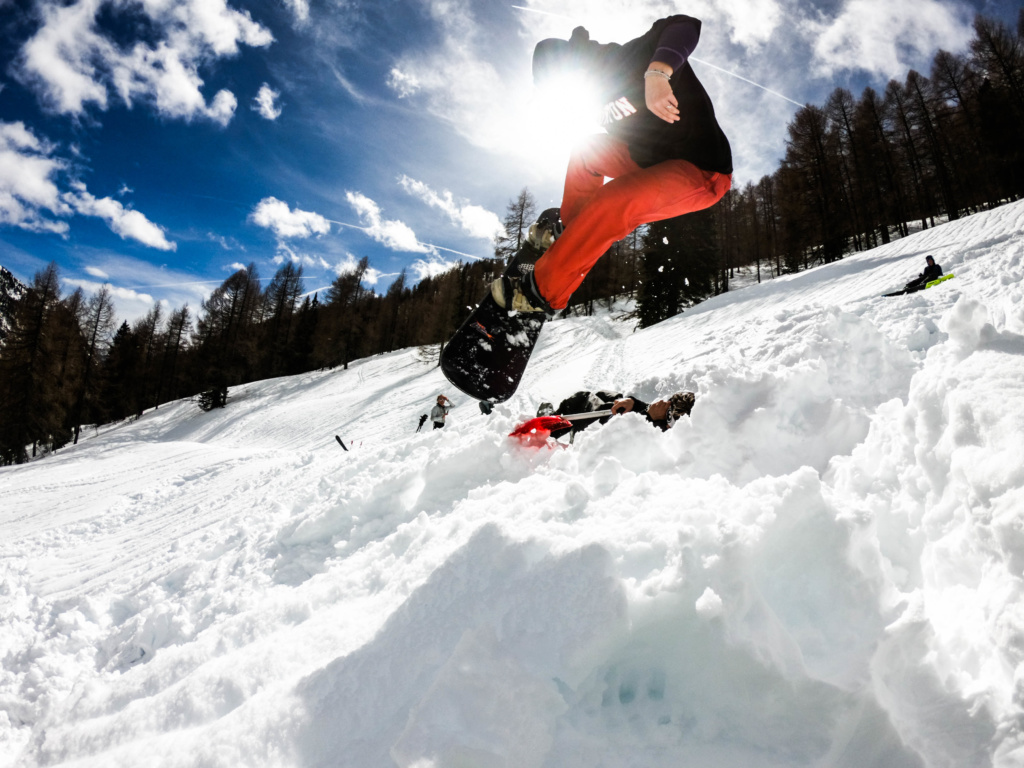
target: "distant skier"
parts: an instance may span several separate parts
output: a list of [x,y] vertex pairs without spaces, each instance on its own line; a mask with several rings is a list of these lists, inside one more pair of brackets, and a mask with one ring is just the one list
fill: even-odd
[[445,395],[438,395],[435,406],[431,409],[430,416],[433,423],[434,430],[444,428],[447,415],[453,406],[450,400]]
[[428,418],[428,414],[422,414],[419,420],[416,432],[420,432],[424,424]]
[[689,416],[695,402],[695,393],[687,391],[675,393],[667,400],[659,400],[649,404],[635,397],[603,390],[596,391],[579,391],[562,401],[554,411],[554,415],[566,415],[611,410],[613,414],[599,418],[574,421],[572,428],[551,431],[551,436],[557,438],[570,432],[576,433],[596,422],[605,423],[615,415],[633,412],[645,416],[648,422],[664,431],[668,430],[684,415]]
[[937,264],[932,255],[926,256],[926,266],[923,272],[916,278],[907,283],[903,289],[889,294],[884,294],[887,296],[894,296],[917,292],[924,289],[928,283],[942,277],[943,273],[941,266]]
[[720,200],[731,187],[732,161],[730,144],[718,123],[711,100],[687,61],[700,37],[701,21],[682,14],[657,21],[646,34],[624,44],[600,44],[590,40],[586,29],[577,26],[569,40],[546,39],[537,44],[533,57],[534,80],[540,83],[560,73],[580,70],[597,78],[604,104],[605,134],[592,136],[572,154],[566,177],[559,225],[533,231],[534,246],[546,252],[523,277],[503,277],[494,281],[490,290],[498,306],[528,312],[561,310],[601,255],[640,225],[708,208]]

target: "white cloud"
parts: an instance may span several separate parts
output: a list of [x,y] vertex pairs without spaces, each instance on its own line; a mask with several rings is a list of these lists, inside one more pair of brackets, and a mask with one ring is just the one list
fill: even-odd
[[[192,309],[193,319],[200,302],[207,297],[222,280],[203,280],[192,274],[108,251],[83,248],[89,264],[83,275],[65,275],[65,281],[92,293],[106,283],[117,300],[117,314],[119,319],[126,319],[131,322],[147,313],[155,302],[164,304],[166,308],[177,308],[187,303]],[[97,271],[110,276],[105,278],[98,276]]]
[[359,103],[366,103],[370,100],[337,68],[332,68],[332,71],[337,81],[353,100]]
[[362,282],[371,285],[377,285],[384,279],[390,277],[396,277],[399,273],[384,273],[370,266],[364,273]]
[[352,273],[358,268],[358,261],[351,253],[346,253],[344,259],[334,264],[331,269],[339,276]]
[[267,197],[260,201],[250,215],[249,220],[258,225],[272,230],[278,238],[307,238],[311,236],[325,234],[330,231],[330,224],[324,217],[316,213],[297,209],[292,210],[286,203],[273,197]]
[[264,118],[272,121],[277,119],[282,113],[281,108],[277,106],[276,101],[279,97],[280,93],[270,87],[267,83],[263,83],[256,97],[255,97],[251,108],[256,111]]
[[227,125],[233,117],[237,106],[237,99],[232,92],[222,88],[216,95],[210,107],[205,110],[205,114],[210,120],[219,124],[223,127]]
[[155,301],[153,295],[146,293],[141,293],[133,289],[116,286],[111,284],[105,280],[101,283],[81,279],[67,278],[64,282],[82,289],[88,293],[96,293],[104,286],[106,286],[112,298],[116,300],[144,303],[151,306]]
[[433,258],[428,261],[420,259],[416,260],[411,266],[417,280],[422,280],[428,277],[434,277],[447,272],[457,265],[458,261],[447,261],[437,258]]
[[140,212],[126,208],[119,202],[109,197],[97,198],[87,191],[85,185],[79,182],[73,182],[71,191],[64,194],[63,199],[79,214],[98,217],[105,221],[112,231],[119,235],[122,239],[133,239],[145,245],[162,250],[176,251],[176,244],[167,240],[163,228],[155,224]]
[[305,24],[309,18],[310,8],[308,0],[283,0],[285,5],[292,13],[297,24],[301,26]]
[[[219,58],[237,55],[240,45],[263,47],[274,41],[270,32],[245,13],[228,7],[225,0],[151,0],[113,3],[102,0],[78,0],[69,4],[41,3],[42,26],[21,50],[16,70],[22,81],[32,86],[54,111],[79,116],[90,103],[107,110],[111,91],[130,107],[137,99],[150,103],[162,116],[188,120],[204,117],[224,126],[232,118],[238,102],[230,91],[220,90],[208,106],[200,90],[204,83],[198,72],[200,66]],[[134,25],[144,16],[150,39],[122,45],[105,36],[96,21],[102,11]]]
[[496,214],[480,206],[471,204],[464,200],[456,201],[450,191],[436,192],[424,183],[403,175],[399,177],[399,185],[408,193],[420,199],[428,205],[441,210],[448,214],[452,222],[460,226],[473,236],[490,241],[497,235],[504,234],[504,226]]
[[247,265],[237,262],[230,264],[227,268],[234,272],[247,269]]
[[0,122],[0,225],[10,225],[31,231],[64,233],[69,229],[66,222],[55,220],[50,216],[65,216],[70,214],[70,209],[62,199],[54,177],[67,166],[63,161],[51,156],[52,148],[40,140],[21,122],[10,123]]
[[[358,267],[359,261],[351,253],[346,253],[345,258],[331,266],[330,269],[340,276],[354,273]],[[375,285],[384,277],[389,276],[372,267],[368,267],[364,272],[362,282],[371,285]]]
[[732,41],[743,46],[758,46],[767,43],[784,18],[784,13],[777,0],[748,0],[744,2],[732,2],[722,4],[719,9],[724,15],[729,27],[729,35]]
[[371,199],[359,193],[347,192],[345,197],[356,211],[364,225],[363,229],[371,238],[396,251],[423,253],[433,252],[432,248],[418,241],[412,229],[401,221],[383,219],[380,207]]
[[276,264],[282,264],[289,260],[294,264],[312,268],[319,270],[331,270],[333,266],[320,256],[306,253],[302,253],[294,249],[284,242],[279,242],[277,253],[272,261]]
[[509,85],[487,57],[485,51],[475,49],[471,23],[450,21],[446,26],[457,25],[466,35],[447,33],[440,48],[425,54],[408,54],[401,59],[391,71],[387,83],[400,99],[422,94],[424,106],[430,113],[450,123],[453,127],[476,145],[496,150],[513,148],[511,140],[515,132],[508,125],[515,122],[521,106],[511,96]]
[[900,3],[889,0],[848,0],[834,19],[805,21],[804,32],[812,42],[814,57],[812,64],[817,74],[827,77],[840,70],[862,70],[885,77],[903,77],[912,66],[926,66],[937,49],[961,50],[971,37],[971,19],[968,10],[940,0],[906,0]]
[[414,94],[420,90],[421,86],[419,81],[414,74],[407,73],[396,67],[390,71],[387,81],[387,85],[395,91],[399,98],[405,98]]
[[166,309],[176,308],[188,303],[195,311],[202,299],[207,297],[220,281],[209,281],[197,280],[195,275],[169,270],[165,267],[109,252],[94,252],[89,255],[90,266],[85,268],[84,275],[65,276],[64,281],[70,285],[81,288],[88,294],[95,293],[105,284],[115,300],[118,323],[123,319],[130,323],[143,316],[157,303],[163,304]]
[[88,192],[85,185],[78,181],[70,181],[70,191],[62,192],[58,184],[58,175],[69,167],[64,160],[53,156],[54,147],[39,138],[21,122],[9,123],[0,122],[0,225],[10,225],[31,231],[64,234],[70,229],[67,222],[59,219],[77,214],[102,218],[112,230],[123,238],[134,239],[148,246],[164,250],[175,250],[175,244],[167,240],[163,229],[150,221],[140,212],[125,208],[121,203],[109,197],[98,199]]
[[239,250],[243,251],[247,250],[233,238],[230,239],[212,232],[207,232],[207,239],[219,245],[224,250],[230,251],[233,250]]

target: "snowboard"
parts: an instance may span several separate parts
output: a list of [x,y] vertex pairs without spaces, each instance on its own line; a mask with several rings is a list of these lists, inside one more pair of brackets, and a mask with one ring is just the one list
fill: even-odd
[[343,449],[344,449],[347,453],[348,449],[340,437],[340,436],[336,435],[335,438],[336,440]]
[[[489,291],[451,338],[441,354],[441,369],[451,384],[472,398],[493,403],[503,402],[515,394],[547,316],[541,312],[523,313],[501,309]],[[527,241],[509,262],[504,272],[505,276],[522,276],[531,270],[542,252]],[[537,227],[554,226],[550,219],[557,223],[557,208],[542,213]]]
[[891,297],[913,293],[933,287],[956,276],[953,272],[942,276],[934,280],[928,282],[923,286],[911,289],[905,288],[896,292],[884,294],[883,297]]

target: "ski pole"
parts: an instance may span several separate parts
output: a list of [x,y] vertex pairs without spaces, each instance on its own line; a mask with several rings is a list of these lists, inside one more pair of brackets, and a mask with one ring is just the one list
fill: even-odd
[[561,418],[570,421],[579,420],[579,421],[613,415],[613,410],[607,410],[605,411],[599,411],[595,412],[566,415],[562,415]]

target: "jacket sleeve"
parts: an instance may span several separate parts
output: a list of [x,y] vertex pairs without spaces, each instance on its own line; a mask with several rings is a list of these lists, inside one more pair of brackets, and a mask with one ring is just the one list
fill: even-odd
[[647,416],[649,404],[632,395],[628,396],[634,401],[632,412]]
[[696,20],[686,17],[671,21],[662,31],[657,42],[657,47],[651,58],[651,62],[659,61],[669,65],[675,70],[683,66],[697,45],[700,33],[700,25]]

